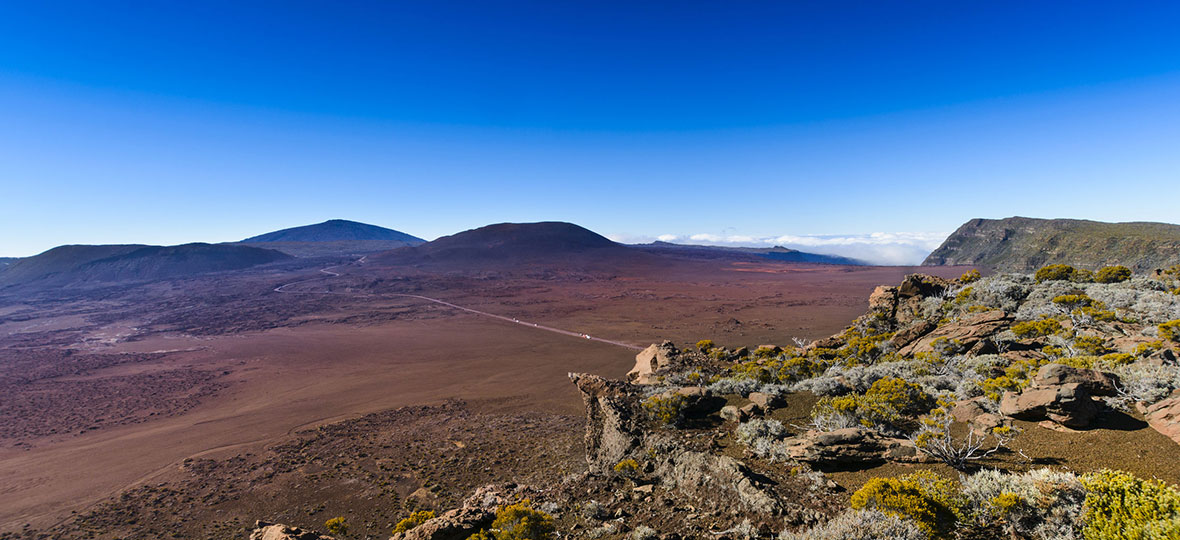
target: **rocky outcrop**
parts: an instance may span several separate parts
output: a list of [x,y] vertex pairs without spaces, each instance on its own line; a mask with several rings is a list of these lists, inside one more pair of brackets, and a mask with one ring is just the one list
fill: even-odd
[[[699,501],[715,501],[737,507],[746,512],[770,515],[782,513],[784,506],[760,475],[756,475],[743,463],[729,456],[678,448],[660,458],[655,472],[664,487],[677,491]],[[658,442],[652,445],[657,448],[662,446]]]
[[483,529],[489,528],[494,520],[497,508],[510,502],[508,486],[488,485],[478,489],[458,508],[452,509],[422,523],[406,532],[394,534],[389,540],[464,540]]
[[959,320],[937,328],[927,333],[921,338],[900,349],[898,353],[903,356],[908,356],[919,353],[934,352],[934,343],[941,338],[951,342],[957,342],[959,347],[974,354],[978,354],[985,351],[978,350],[987,344],[986,339],[1008,328],[1014,322],[1014,317],[1001,310],[992,310],[963,317]]
[[636,357],[636,363],[634,367],[627,375],[627,379],[636,384],[652,384],[658,382],[658,373],[668,370],[679,356],[680,352],[671,341],[666,341],[660,344],[653,344],[639,353]]
[[912,462],[925,461],[925,457],[919,453],[911,440],[885,437],[873,431],[858,427],[852,427],[826,432],[808,432],[798,437],[785,441],[787,454],[794,459],[810,463],[829,465],[868,463],[879,463],[887,461],[902,462]]
[[585,439],[586,459],[593,473],[607,473],[620,461],[629,457],[641,444],[644,432],[639,409],[639,397],[630,384],[587,374],[571,373],[569,377],[582,393],[587,418]]
[[319,534],[311,531],[279,524],[274,524],[263,521],[257,521],[254,529],[249,536],[249,540],[334,540],[334,537]]
[[[586,458],[593,474],[610,474],[616,464],[625,459],[636,458],[652,462],[655,479],[663,487],[698,501],[705,501],[740,511],[775,515],[783,512],[784,505],[758,474],[753,473],[741,462],[730,457],[690,448],[685,442],[678,439],[676,433],[655,429],[644,429],[639,390],[637,386],[592,375],[574,373],[569,376],[582,393],[587,415],[587,423],[585,440]],[[672,392],[690,399],[695,397],[704,401],[712,398],[702,389],[687,388]]]

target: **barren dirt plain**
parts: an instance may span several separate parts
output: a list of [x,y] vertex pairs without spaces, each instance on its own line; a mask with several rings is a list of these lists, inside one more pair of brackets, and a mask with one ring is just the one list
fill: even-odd
[[[381,537],[406,508],[444,506],[482,483],[551,477],[577,465],[581,451],[582,403],[566,372],[581,371],[621,378],[633,365],[636,349],[668,338],[682,345],[708,337],[725,346],[789,343],[792,337],[815,339],[837,332],[866,309],[868,295],[878,284],[895,284],[915,268],[838,266],[670,258],[662,263],[606,272],[539,270],[464,273],[383,267],[358,259],[323,260],[299,267],[235,273],[182,281],[0,298],[0,510],[0,538],[237,538],[257,518],[316,525],[335,515],[362,515],[353,536]],[[956,277],[965,269],[942,266],[921,271]],[[458,309],[414,296],[431,298],[503,318]]]

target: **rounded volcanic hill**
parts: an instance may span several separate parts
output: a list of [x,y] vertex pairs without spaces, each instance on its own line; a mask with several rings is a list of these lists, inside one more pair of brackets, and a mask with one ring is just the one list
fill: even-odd
[[321,223],[279,230],[245,239],[241,243],[304,242],[384,241],[401,242],[407,245],[417,245],[425,242],[425,240],[393,229],[342,219],[333,219]]
[[194,243],[174,246],[118,245],[90,246],[61,246],[35,256],[19,260],[0,276],[0,286],[22,285],[63,286],[91,283],[117,283],[179,278],[214,272],[245,269],[260,265],[290,259],[288,255],[273,250],[237,245]]
[[419,246],[388,251],[377,256],[375,262],[386,264],[437,264],[458,267],[469,265],[474,268],[491,265],[502,266],[523,263],[532,265],[540,263],[574,263],[595,261],[606,262],[642,257],[643,253],[612,241],[578,225],[562,222],[540,222],[536,223],[504,223],[491,225],[443,237]]

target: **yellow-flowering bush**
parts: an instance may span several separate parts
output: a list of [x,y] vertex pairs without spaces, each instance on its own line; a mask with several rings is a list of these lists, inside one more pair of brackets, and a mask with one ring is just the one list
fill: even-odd
[[921,471],[896,478],[873,478],[851,496],[851,506],[855,509],[875,509],[911,520],[933,539],[950,538],[959,517],[959,504],[957,500],[957,492],[953,483],[928,471]]
[[398,522],[392,532],[395,534],[406,532],[420,525],[426,521],[435,517],[434,511],[420,510],[412,512],[410,516]]
[[1062,264],[1054,264],[1040,268],[1035,274],[1035,280],[1039,283],[1047,281],[1068,281],[1072,279],[1077,271],[1074,267]]
[[1169,538],[1180,538],[1180,491],[1158,480],[1144,480],[1130,473],[1119,471],[1104,470],[1085,475],[1080,479],[1087,490],[1083,534],[1086,540],[1151,540]]
[[887,377],[876,381],[863,395],[852,394],[835,397],[826,397],[819,400],[814,407],[812,413],[813,418],[843,417],[867,427],[889,431],[909,431],[916,423],[914,419],[930,410],[934,405],[934,399],[922,389],[920,385],[894,377]]
[[697,342],[696,345],[697,349],[703,352],[707,353],[716,347],[715,343],[709,339],[705,339]]
[[613,468],[615,472],[627,477],[634,475],[639,469],[639,464],[636,460],[628,458],[620,461]]
[[1134,355],[1142,357],[1145,357],[1150,355],[1163,347],[1163,342],[1158,340],[1138,344],[1134,350]]
[[1110,350],[1105,346],[1105,342],[1103,338],[1096,336],[1080,336],[1074,340],[1073,348],[1079,352],[1088,355],[1099,356],[1106,353]]
[[1024,338],[1033,338],[1059,334],[1063,331],[1063,327],[1059,321],[1048,317],[1044,317],[1038,320],[1019,322],[1012,325],[1011,330],[1017,337]]
[[520,503],[501,507],[497,510],[496,517],[491,526],[491,532],[481,531],[469,537],[468,540],[548,540],[555,536],[556,528],[552,517],[544,512],[531,508],[530,501],[526,500]]
[[1180,319],[1174,320],[1159,325],[1158,328],[1160,337],[1175,342],[1180,342]]
[[666,425],[678,425],[683,418],[684,410],[686,403],[685,397],[678,394],[672,394],[665,396],[657,395],[644,400],[642,404],[644,408],[651,417]]
[[330,519],[325,522],[325,526],[330,533],[336,535],[346,535],[349,529],[348,525],[343,517],[336,517]]
[[964,273],[959,279],[960,283],[967,284],[972,283],[981,279],[981,274],[978,270],[974,269]]
[[1076,308],[1093,305],[1095,301],[1087,295],[1083,294],[1068,294],[1056,296],[1052,300],[1053,303],[1071,310]]
[[1118,283],[1128,280],[1132,276],[1132,272],[1129,268],[1120,265],[1103,267],[1094,274],[1094,281],[1098,283]]

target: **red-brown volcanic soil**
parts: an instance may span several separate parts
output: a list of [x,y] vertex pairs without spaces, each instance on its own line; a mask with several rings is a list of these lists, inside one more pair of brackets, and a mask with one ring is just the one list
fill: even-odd
[[[108,521],[121,501],[155,500],[192,527],[189,533],[215,536],[212,514],[182,513],[178,508],[206,508],[229,497],[228,478],[258,486],[268,502],[236,503],[240,513],[282,514],[280,508],[303,508],[321,524],[337,491],[311,494],[311,473],[280,458],[301,430],[407,406],[437,406],[458,398],[469,427],[511,425],[521,415],[534,415],[562,452],[576,452],[583,405],[566,372],[585,371],[619,378],[633,365],[635,350],[491,318],[398,294],[427,296],[481,311],[642,347],[668,338],[684,345],[707,337],[728,346],[789,343],[792,337],[812,339],[835,333],[866,309],[868,293],[878,284],[894,284],[918,269],[670,259],[608,274],[534,270],[512,273],[437,273],[418,268],[381,268],[370,262],[345,263],[326,272],[245,273],[179,282],[46,295],[31,301],[0,301],[0,510],[0,532],[34,538],[38,529],[58,537],[116,537]],[[425,438],[438,437],[438,427],[407,432],[407,413],[390,413],[380,432],[407,446],[385,457],[393,463]],[[430,484],[444,498],[459,496],[418,473],[384,495],[400,500]],[[219,514],[225,537],[241,536],[231,525],[251,516]],[[488,480],[501,474],[513,462],[500,460],[486,466]],[[964,268],[922,268],[923,272],[957,277]],[[482,468],[468,468],[467,483],[478,484]],[[235,470],[211,488],[220,466]],[[132,519],[146,528],[150,515]]]

